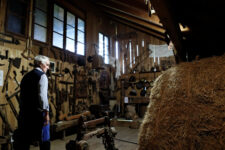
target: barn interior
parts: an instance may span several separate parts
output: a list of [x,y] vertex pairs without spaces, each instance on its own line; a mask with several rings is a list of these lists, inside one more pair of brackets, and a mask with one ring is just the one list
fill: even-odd
[[[206,0],[190,1],[165,0],[62,0],[0,0],[0,131],[0,150],[6,150],[13,149],[13,134],[18,126],[18,119],[20,108],[20,84],[23,76],[34,68],[34,56],[43,55],[50,58],[50,68],[47,73],[48,79],[48,99],[50,107],[51,141],[53,149],[76,149],[65,147],[69,144],[74,146],[79,145],[79,149],[106,149],[110,150],[121,149],[135,149],[139,148],[138,133],[151,101],[152,89],[157,87],[155,81],[161,77],[168,71],[181,64],[194,62],[210,58],[221,57],[218,70],[222,72],[225,62],[224,51],[224,30],[225,24],[224,2],[219,0],[210,1]],[[225,93],[224,75],[218,74],[221,79],[221,92]],[[110,137],[103,136],[106,132],[110,133]],[[100,140],[94,136],[104,139],[109,143]],[[39,149],[36,144],[31,149]],[[225,100],[224,93],[220,101]]]

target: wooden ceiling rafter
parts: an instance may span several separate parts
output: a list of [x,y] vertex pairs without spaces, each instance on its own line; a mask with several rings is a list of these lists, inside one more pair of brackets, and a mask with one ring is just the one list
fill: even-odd
[[127,26],[141,32],[146,33],[146,34],[154,37],[163,41],[168,42],[168,41],[165,34],[157,34],[154,32],[153,32],[147,28],[140,27],[140,26],[134,23],[129,21],[130,20],[120,18],[111,14],[106,13],[106,16],[107,14],[110,18],[111,16],[111,19],[119,23]]
[[[166,37],[165,30],[162,26],[158,24],[142,18],[129,13],[107,5],[102,3],[96,2],[95,3],[96,5],[101,8],[101,10],[110,16],[113,16],[117,18],[116,20],[122,20],[119,22],[123,22],[123,24],[125,24],[131,26],[131,27],[144,32],[160,39],[164,41],[166,41]],[[127,23],[124,22],[125,20]]]
[[105,0],[102,2],[103,1],[98,1],[94,3],[102,5],[100,4],[102,4],[112,7],[112,8],[116,8],[123,11],[134,15],[134,16],[138,16],[142,18],[145,18],[146,20],[150,20],[148,14],[148,9],[139,8],[136,6],[132,6],[128,3],[122,2],[121,1],[109,0],[105,1]]
[[138,19],[131,16],[125,15],[127,14],[122,14],[118,12],[109,10],[107,9],[103,9],[103,11],[109,14],[113,14],[111,15],[116,16],[124,20],[126,20],[130,22],[135,22],[133,23],[137,24],[142,27],[147,28],[150,30],[159,34],[163,34],[165,33],[165,29],[161,27],[150,24],[149,23]]
[[161,22],[165,28],[168,34],[170,39],[172,40],[176,50],[176,62],[186,61],[186,55],[184,49],[183,50],[182,35],[179,26],[176,22],[172,14],[171,15],[171,10],[169,10],[169,4],[165,1],[167,0],[163,0],[157,1],[159,0],[151,0],[151,2],[156,11],[158,16],[159,16]]
[[145,10],[146,10],[147,13],[148,9],[147,4],[143,1],[145,0],[110,0],[108,1],[113,1],[115,3],[120,3],[121,4],[122,3],[128,5],[130,8],[132,6],[136,8],[136,9]]
[[95,2],[95,4],[102,8],[106,8],[112,10],[112,11],[127,15],[128,16],[130,16],[139,20],[143,20],[142,21],[154,26],[159,27],[163,29],[163,28],[162,24],[158,23],[155,22],[150,20],[149,18],[151,18],[148,16],[148,12],[141,11],[143,12],[141,13],[146,13],[146,16],[145,17],[141,16],[140,15],[140,14],[131,13],[131,9],[130,8],[128,9],[121,9],[114,6],[114,7],[110,4],[103,3],[99,2]]

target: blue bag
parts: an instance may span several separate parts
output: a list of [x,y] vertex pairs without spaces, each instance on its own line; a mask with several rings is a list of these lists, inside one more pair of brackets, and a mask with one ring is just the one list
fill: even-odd
[[42,131],[42,142],[49,141],[50,139],[50,123],[48,124],[43,126]]

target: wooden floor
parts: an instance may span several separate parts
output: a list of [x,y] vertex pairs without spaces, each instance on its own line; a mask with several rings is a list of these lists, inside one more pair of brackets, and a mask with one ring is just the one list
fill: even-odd
[[[120,140],[115,140],[115,147],[119,149],[117,150],[136,150],[138,147],[138,145],[133,143],[137,143],[138,133],[138,129],[131,129],[127,127],[116,127],[117,135],[116,134],[116,139],[122,139]],[[52,141],[51,142],[51,150],[67,150],[65,149],[65,145],[69,140],[73,140],[75,139],[75,135],[70,135],[72,136],[68,136],[63,140],[59,139]],[[105,150],[104,146],[102,143],[102,139],[100,138],[94,137],[88,140],[89,147],[89,150]],[[37,147],[33,147],[32,145],[31,150],[39,150],[39,148]],[[123,142],[125,141],[130,141],[128,142]]]

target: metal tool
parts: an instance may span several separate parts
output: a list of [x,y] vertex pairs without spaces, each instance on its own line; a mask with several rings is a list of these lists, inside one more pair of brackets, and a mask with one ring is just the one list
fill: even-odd
[[9,35],[4,33],[0,33],[0,35],[4,35],[2,36],[4,37],[0,38],[0,41],[7,43],[9,43],[16,44],[16,45],[20,44],[19,40],[15,39],[12,35]]
[[9,64],[7,73],[5,78],[4,83],[2,90],[2,94],[4,92],[8,83],[8,81],[9,75],[11,71],[12,65],[17,68],[19,68],[21,63],[21,58],[14,58],[16,59],[9,58]]
[[13,132],[13,129],[8,120],[6,117],[5,113],[1,110],[4,110],[0,108],[0,116],[5,124],[8,126],[10,131]]
[[25,71],[24,66],[22,66],[22,70],[20,72],[23,76],[27,71],[28,73],[28,69],[26,70]]
[[1,60],[8,59],[8,50],[5,51],[5,57],[4,55],[0,55],[0,58]]
[[17,90],[20,86],[20,85],[16,78],[17,74],[15,70],[13,71],[14,77],[14,79],[17,85],[18,86],[14,89]]
[[19,102],[19,96],[18,95],[20,92],[20,90],[17,91],[11,95],[9,96],[6,92],[6,97],[7,101],[9,104],[13,112],[13,113],[17,119],[18,121],[18,116],[19,116],[11,100],[15,95],[16,97],[16,98]]

